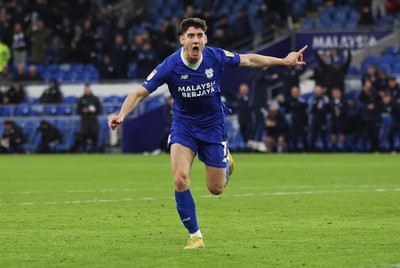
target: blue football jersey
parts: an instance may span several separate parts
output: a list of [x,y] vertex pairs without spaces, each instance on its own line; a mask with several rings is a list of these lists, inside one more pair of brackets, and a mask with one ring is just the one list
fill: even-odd
[[240,58],[239,54],[229,52],[219,48],[214,48],[205,46],[201,58],[196,64],[192,65],[185,60],[183,56],[183,48],[179,49],[175,53],[168,57],[150,74],[142,85],[150,92],[154,91],[160,86],[166,83],[174,100],[173,111],[173,121],[200,127],[205,126],[211,126],[222,123],[227,109],[221,100],[221,96],[220,81],[222,73],[227,67],[234,67],[238,66],[240,62]]

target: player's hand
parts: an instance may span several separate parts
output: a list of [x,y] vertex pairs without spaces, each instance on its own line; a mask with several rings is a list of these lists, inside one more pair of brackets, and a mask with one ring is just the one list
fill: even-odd
[[123,120],[123,117],[119,116],[114,116],[110,118],[108,122],[109,127],[113,130],[115,130],[118,126],[122,124]]
[[308,47],[307,45],[303,47],[303,48],[296,52],[292,52],[287,55],[283,60],[284,64],[288,66],[294,66],[303,65],[307,64],[303,61],[303,53],[307,48]]

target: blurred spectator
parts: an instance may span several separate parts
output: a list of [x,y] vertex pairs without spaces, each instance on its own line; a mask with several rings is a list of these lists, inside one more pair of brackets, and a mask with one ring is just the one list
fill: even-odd
[[83,23],[83,27],[77,46],[79,50],[79,55],[80,57],[79,62],[87,64],[88,63],[90,63],[95,62],[96,56],[96,35],[94,31],[93,23],[91,18],[86,18]]
[[369,98],[365,103],[364,107],[361,109],[362,117],[362,121],[364,125],[364,132],[366,133],[370,146],[370,151],[375,152],[379,152],[379,134],[382,120],[381,115],[381,110],[379,104],[377,100],[373,98]]
[[293,151],[298,152],[302,151],[298,144],[301,143],[304,151],[308,151],[308,128],[309,130],[308,121],[308,105],[306,100],[301,96],[299,87],[295,86],[291,88],[291,94],[289,98],[284,101],[282,105],[284,108],[286,113],[291,115],[291,134],[290,136],[292,145],[291,148]]
[[100,79],[108,80],[117,79],[118,77],[118,76],[115,69],[111,63],[111,60],[109,55],[108,54],[104,54],[102,62],[99,64],[98,65]]
[[51,36],[42,19],[38,19],[33,25],[32,27],[28,29],[27,33],[27,37],[28,37],[31,44],[31,59],[32,63],[37,64],[43,64],[47,63],[48,53],[48,48],[50,44],[51,40]]
[[400,97],[400,88],[398,83],[397,82],[396,77],[389,77],[388,82],[387,92],[388,91],[389,91],[394,101],[399,101]]
[[[2,41],[9,48],[12,42],[12,25],[10,21],[11,21],[12,16],[8,12],[6,8],[7,7],[4,7],[0,6],[0,45]],[[0,66],[2,65],[0,61]]]
[[233,38],[236,40],[247,41],[246,43],[250,41],[251,40],[249,40],[252,35],[250,23],[246,12],[243,8],[236,12],[236,17],[232,24]]
[[383,92],[387,90],[388,86],[388,76],[386,72],[387,71],[381,70],[378,73],[378,80],[376,84],[377,84],[375,89],[377,90],[378,95],[382,97],[383,96]]
[[282,72],[278,73],[275,74],[274,77],[278,77],[283,83],[283,88],[284,86],[283,93],[285,99],[290,99],[291,97],[291,91],[293,87],[297,87],[298,88],[300,84],[300,75],[305,72],[305,67],[303,66],[298,66],[294,67],[290,66],[287,66]]
[[37,67],[34,65],[30,65],[28,71],[28,73],[24,75],[19,79],[22,81],[41,81],[42,79],[42,78],[39,73],[38,74]]
[[248,84],[244,83],[243,83],[239,85],[239,91],[237,103],[237,109],[238,119],[242,136],[244,140],[245,144],[252,138],[251,133],[252,135],[252,128],[253,124],[252,115],[252,109],[250,103],[249,92],[250,94],[250,88]]
[[7,66],[5,66],[0,74],[0,88],[4,86],[5,87],[9,86],[10,85],[13,78],[12,74],[10,72],[10,68]]
[[400,138],[400,104],[393,100],[392,95],[388,92],[387,92],[383,95],[382,102],[382,112],[385,113],[390,114],[392,118],[391,123],[391,124],[388,136],[389,144],[389,151],[393,152],[397,151],[394,145],[396,136]]
[[326,85],[328,95],[334,87],[340,88],[344,93],[345,87],[345,82],[344,84],[345,77],[350,66],[352,56],[350,50],[348,50],[348,55],[345,63],[341,65],[341,58],[337,55],[331,55],[330,61],[333,63],[327,64],[321,57],[318,53],[315,53],[319,65],[320,65],[321,69],[324,74],[325,83],[322,85]]
[[79,148],[81,145],[84,152],[87,150],[87,145],[92,145],[92,151],[95,152],[97,151],[97,145],[99,129],[98,115],[100,111],[101,107],[100,101],[97,97],[93,95],[90,85],[86,85],[84,91],[84,95],[78,100],[77,109],[78,114],[81,116],[81,130],[79,140],[78,138]]
[[372,64],[373,65],[369,65],[367,69],[367,73],[362,75],[362,84],[364,84],[368,79],[372,84],[373,88],[378,88],[379,86],[379,77],[376,65]]
[[71,17],[74,21],[75,23],[79,23],[82,19],[87,17],[89,14],[89,13],[91,6],[90,0],[74,0],[70,2],[74,3],[70,6],[72,6],[71,13]]
[[165,111],[164,109],[165,123],[165,127],[164,131],[159,147],[160,151],[169,152],[168,140],[170,132],[171,125],[172,123],[173,110],[173,105],[174,101],[172,97],[173,96],[169,96],[165,105],[164,104]]
[[38,153],[50,153],[52,147],[62,142],[62,136],[59,130],[53,125],[46,121],[41,121],[39,128],[38,126],[38,131],[41,132],[41,140],[36,151]]
[[328,149],[327,133],[328,129],[327,120],[327,115],[330,113],[331,109],[329,98],[323,93],[323,88],[318,85],[314,88],[314,97],[312,101],[311,113],[312,115],[312,122],[311,143],[311,147],[312,151],[316,151],[316,143],[319,136],[321,140],[323,145],[323,150],[325,153]]
[[219,26],[215,29],[213,38],[209,41],[213,44],[218,47],[227,47],[232,45],[234,36],[232,28],[230,24],[229,23],[229,18],[227,14],[224,14],[221,18],[219,24]]
[[150,42],[146,42],[143,46],[137,53],[136,59],[137,63],[138,71],[138,78],[144,78],[148,76],[154,68],[157,62],[158,62],[158,58],[156,52],[152,47],[151,43]]
[[276,152],[287,152],[287,143],[286,141],[289,134],[289,126],[283,114],[279,110],[279,106],[276,102],[270,105],[268,110],[268,114],[265,122],[267,133],[265,140],[265,144],[268,152],[274,152],[276,147]]
[[322,61],[314,68],[313,73],[313,79],[315,80],[315,84],[319,85],[326,86],[327,77],[326,66],[328,66],[330,63],[330,56],[326,53],[321,53],[323,54],[318,54],[317,59],[317,60]]
[[357,144],[362,134],[364,126],[363,125],[361,112],[359,108],[356,100],[349,100],[348,103],[348,108],[346,114],[345,122],[343,127],[344,129],[344,133],[348,142],[345,144],[347,151],[357,152],[358,151]]
[[25,64],[21,64],[17,66],[17,73],[15,75],[15,79],[21,81],[27,80],[26,79],[27,74],[26,72],[26,68]]
[[363,86],[362,90],[359,95],[358,98],[361,104],[366,105],[369,103],[373,102],[377,102],[379,100],[379,96],[376,92],[372,86],[372,84],[370,81],[366,81]]
[[12,47],[13,53],[13,65],[16,66],[22,64],[26,64],[27,58],[27,41],[24,33],[21,24],[18,23],[14,25],[14,30]]
[[342,91],[338,88],[333,88],[331,93],[332,97],[331,106],[332,106],[331,125],[331,137],[332,151],[335,152],[339,150],[338,145],[338,141],[340,141],[342,145],[346,145],[345,124],[347,113],[347,102],[342,94]]
[[16,125],[14,121],[9,120],[5,120],[3,124],[4,128],[3,133],[1,139],[0,153],[16,153],[23,152],[21,146],[25,141],[25,140],[22,129],[17,125]]
[[62,94],[59,88],[59,86],[57,80],[51,80],[49,83],[49,87],[45,90],[44,91],[39,99],[39,102],[44,104],[53,103],[61,103],[62,101]]
[[267,87],[270,77],[267,69],[260,69],[258,70],[253,70],[250,74],[251,81],[252,81],[250,93],[250,104],[252,108],[252,116],[254,121],[253,129],[251,135],[251,140],[248,142],[247,146],[261,152],[266,151],[265,142],[264,144],[263,137],[265,129],[265,115],[267,111],[268,91],[268,87]]
[[157,44],[156,46],[159,57],[161,61],[171,54],[175,51],[177,47],[176,44],[176,30],[172,23],[171,22],[170,18],[165,18],[165,19],[162,24],[159,32],[157,36]]
[[0,74],[5,66],[7,66],[9,61],[11,57],[11,53],[9,48],[6,44],[2,42],[1,35],[0,38]]
[[56,26],[58,27],[55,30],[55,32],[58,36],[60,40],[60,42],[62,42],[65,44],[70,44],[73,40],[75,36],[75,30],[71,21],[68,17],[64,17],[62,21],[62,24]]
[[[114,68],[118,79],[126,79],[127,77],[127,73],[129,61],[129,50],[127,44],[126,44],[123,36],[119,34],[115,36],[114,45],[112,49],[110,54],[111,60],[111,64]],[[147,74],[146,76],[153,70],[151,69]],[[153,69],[155,65],[155,62],[152,66]]]
[[373,17],[369,6],[364,6],[361,11],[360,16],[360,20],[359,18],[358,25],[361,26],[372,26],[374,23],[374,19]]
[[380,18],[384,17],[386,14],[386,8],[385,6],[386,0],[372,0],[371,6],[372,16],[375,21],[376,21]]
[[8,91],[6,92],[5,103],[10,104],[18,104],[24,101],[26,97],[26,94],[24,89],[18,80],[14,80],[12,83],[12,84]]

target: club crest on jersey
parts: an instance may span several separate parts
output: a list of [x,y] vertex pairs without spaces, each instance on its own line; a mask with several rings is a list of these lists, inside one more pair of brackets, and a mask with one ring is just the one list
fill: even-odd
[[205,75],[206,73],[207,78],[212,78],[214,76],[213,71],[213,70],[214,69],[210,68],[205,70]]
[[148,74],[147,80],[151,80],[157,72],[158,71],[154,69],[149,75]]
[[224,50],[223,50],[226,56],[229,57],[234,57],[234,54],[228,51]]

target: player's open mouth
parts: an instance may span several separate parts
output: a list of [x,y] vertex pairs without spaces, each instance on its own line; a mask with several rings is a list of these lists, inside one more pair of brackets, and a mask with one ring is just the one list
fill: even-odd
[[193,52],[198,53],[199,51],[199,47],[193,47]]

